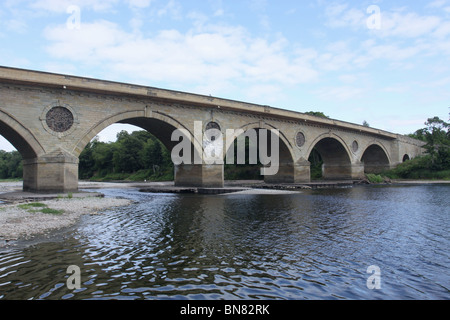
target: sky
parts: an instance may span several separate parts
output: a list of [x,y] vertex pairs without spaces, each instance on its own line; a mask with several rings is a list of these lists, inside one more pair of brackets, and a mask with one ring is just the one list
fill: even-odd
[[[357,1],[291,0],[80,0],[1,0],[0,5],[0,65],[4,66],[89,77],[194,93],[259,104],[300,112],[319,111],[334,119],[360,124],[367,121],[371,127],[402,134],[411,133],[423,127],[426,119],[437,116],[448,122],[450,107],[450,0],[413,1],[379,0]],[[115,126],[99,134],[102,141],[113,141],[117,130],[133,128]],[[14,148],[0,136],[0,149],[9,151]]]

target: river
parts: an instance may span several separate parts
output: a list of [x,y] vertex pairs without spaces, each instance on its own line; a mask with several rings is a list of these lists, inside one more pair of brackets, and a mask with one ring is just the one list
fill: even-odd
[[[432,185],[357,186],[344,188],[305,190],[297,194],[254,195],[250,194],[211,195],[143,193],[136,189],[108,189],[98,190],[108,196],[118,196],[135,200],[131,206],[106,210],[102,215],[83,216],[77,225],[57,232],[48,239],[0,251],[0,300],[22,299],[195,299],[202,300],[233,299],[293,299],[298,300],[347,299],[351,300],[382,299],[449,299],[450,269],[449,257],[450,185]],[[78,266],[80,273],[80,289],[69,289],[72,273],[68,273],[68,266]]]

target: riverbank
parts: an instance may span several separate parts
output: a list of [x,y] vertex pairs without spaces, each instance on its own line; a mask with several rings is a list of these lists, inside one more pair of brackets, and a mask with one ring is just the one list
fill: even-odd
[[95,214],[112,207],[124,206],[128,205],[132,202],[126,199],[110,198],[103,197],[102,193],[85,191],[67,194],[35,194],[22,191],[22,182],[2,182],[0,185],[0,202],[4,201],[0,206],[0,247],[5,247],[18,240],[28,240],[37,236],[45,236],[56,230],[74,225],[82,215]]
[[[39,204],[40,207],[21,204],[13,204],[5,205],[0,207],[0,246],[5,245],[9,242],[15,240],[26,240],[38,235],[45,235],[55,230],[71,226],[76,223],[82,215],[93,214],[98,214],[99,212],[108,208],[129,205],[130,201],[126,199],[91,197],[87,196],[82,198],[66,198],[62,199],[46,200],[39,202],[29,202],[32,204]],[[38,210],[42,208],[47,210]]]

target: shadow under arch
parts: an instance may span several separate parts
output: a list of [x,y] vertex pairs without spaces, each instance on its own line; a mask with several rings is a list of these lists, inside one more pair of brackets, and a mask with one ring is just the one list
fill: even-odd
[[0,134],[8,141],[14,146],[21,155],[23,159],[35,159],[40,155],[45,153],[44,149],[31,132],[11,116],[7,113],[0,110]]
[[194,160],[194,153],[201,154],[201,150],[197,146],[201,146],[200,142],[195,143],[195,137],[189,129],[182,124],[171,117],[158,112],[152,112],[152,116],[146,115],[144,111],[132,111],[130,112],[123,112],[104,119],[89,129],[87,133],[79,141],[74,149],[74,155],[79,156],[89,142],[103,130],[114,124],[129,124],[140,128],[147,131],[160,140],[165,147],[170,151],[180,142],[178,141],[172,141],[172,135],[174,131],[179,129],[184,139],[188,139],[191,143],[191,155]]
[[[168,115],[155,111],[148,113],[144,111],[131,111],[117,114],[104,119],[89,129],[85,134],[83,138],[79,140],[74,150],[74,154],[79,157],[81,153],[91,140],[103,130],[113,124],[129,124],[140,128],[150,133],[164,145],[172,156],[172,161],[174,165],[174,180],[175,186],[186,187],[210,187],[223,186],[223,178],[220,174],[220,170],[202,165],[203,164],[196,164],[196,160],[201,159],[202,151],[202,146],[195,134],[180,122]],[[177,131],[174,137],[175,141],[172,141],[172,134]],[[182,159],[181,163],[173,162]],[[178,153],[175,156],[172,152]]]
[[322,161],[323,161],[322,168],[322,178],[327,180],[348,179],[352,177],[352,172],[351,155],[350,151],[343,140],[338,135],[328,133],[317,137],[310,147],[307,153],[308,159],[314,150],[319,154]]
[[[268,183],[294,183],[294,157],[291,144],[281,131],[275,127],[266,123],[257,122],[247,124],[235,130],[236,133],[231,140],[227,139],[224,153],[225,163],[228,163],[227,155],[228,157],[231,148],[235,148],[232,154],[236,157],[233,161],[234,164],[238,169],[241,164],[236,162],[237,147],[236,142],[239,137],[252,135],[256,135],[257,143],[256,145],[249,145],[249,150],[245,151],[254,152],[258,161],[258,163],[254,165],[258,170],[253,174],[253,178],[258,178],[257,172],[259,175],[259,179],[264,178],[264,181]],[[260,132],[262,130],[267,130],[267,150],[259,150],[259,142],[261,137]],[[265,166],[260,163],[260,152],[264,152],[264,155],[271,159],[277,159],[276,163],[271,163]],[[272,170],[266,171],[270,173],[262,176],[261,167],[269,168],[274,165],[278,167],[275,174],[270,174]],[[278,149],[271,145],[271,138],[274,133],[270,130],[277,130]],[[246,154],[246,159],[250,156]]]
[[390,169],[391,160],[389,158],[388,153],[384,146],[378,143],[371,143],[365,150],[361,158],[361,162],[364,163],[364,173],[374,173],[379,174],[386,170]]

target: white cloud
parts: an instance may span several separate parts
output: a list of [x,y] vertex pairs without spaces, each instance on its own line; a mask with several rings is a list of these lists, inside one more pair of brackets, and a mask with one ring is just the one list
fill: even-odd
[[157,13],[159,17],[169,16],[173,19],[177,20],[181,19],[182,15],[182,7],[180,3],[174,0],[170,0],[163,8],[159,9]]
[[15,19],[10,19],[5,21],[4,24],[7,30],[10,31],[23,34],[24,33],[27,31],[28,27],[26,23],[23,19],[17,19],[13,18]]
[[11,143],[1,136],[0,137],[0,150],[4,150],[4,151],[8,152],[16,150],[11,144]]
[[323,70],[330,71],[337,71],[342,70],[349,67],[352,63],[352,61],[356,58],[356,54],[350,44],[344,41],[337,41],[329,44],[322,53],[318,55],[317,60],[318,67]]
[[441,39],[445,38],[450,35],[450,21],[446,21],[438,26],[434,32],[433,35]]
[[176,30],[163,30],[151,37],[144,37],[136,33],[125,32],[119,25],[106,21],[100,21],[93,23],[83,23],[80,30],[69,30],[64,26],[48,27],[45,32],[45,38],[51,42],[46,51],[54,58],[76,62],[85,65],[100,65],[118,75],[132,75],[141,81],[158,83],[163,82],[170,85],[187,84],[192,87],[213,89],[211,83],[223,88],[231,86],[239,87],[238,83],[265,85],[269,83],[280,85],[293,85],[317,80],[318,74],[312,66],[311,56],[305,51],[294,51],[287,40],[282,38],[271,42],[249,35],[244,28],[212,25],[196,28],[183,33]]
[[432,2],[427,5],[427,7],[432,8],[440,8],[448,3],[448,0],[436,0]]
[[354,75],[347,74],[339,76],[339,78],[338,78],[341,82],[351,84],[349,83],[353,83],[356,81],[357,77]]
[[349,8],[349,4],[335,4],[337,3],[329,5],[325,8],[325,14],[328,19],[329,20],[325,23],[329,26],[334,28],[337,27],[358,27],[360,28],[366,25],[366,20],[368,17],[362,10],[355,8]]
[[[443,22],[440,17],[432,15],[420,15],[414,12],[407,12],[405,8],[386,10],[380,6],[381,22],[381,28],[374,30],[373,34],[383,37],[415,38],[429,35],[429,33],[435,31]],[[329,5],[325,8],[325,15],[327,19],[326,25],[333,28],[342,27],[350,27],[370,31],[367,27],[367,21],[371,15],[366,13],[365,8],[357,7],[350,7],[349,4],[338,4],[334,3]],[[446,2],[440,1],[436,1],[429,6],[437,7],[442,5]]]
[[382,36],[395,37],[415,38],[428,35],[442,24],[441,18],[434,16],[421,16],[416,13],[390,12],[382,12],[382,26],[378,33]]
[[[118,4],[119,0],[37,0],[31,4],[31,8],[61,13],[66,12],[67,8],[71,6],[77,6],[81,8],[87,8],[96,11],[103,11],[113,9],[114,5]],[[128,0],[131,2],[143,2],[138,0]]]
[[321,99],[333,101],[345,101],[363,98],[365,90],[364,89],[352,86],[337,86],[333,87],[328,87],[319,89],[312,92]]
[[256,103],[265,104],[277,103],[279,101],[284,98],[283,91],[281,87],[276,85],[266,84],[258,85],[260,84],[256,84],[251,86],[247,89],[247,94],[251,101],[255,101]]
[[370,59],[375,60],[383,59],[387,60],[400,61],[408,59],[418,54],[423,48],[419,45],[407,47],[401,47],[395,44],[381,44],[379,45],[375,44],[373,45],[369,45],[366,49]]
[[127,0],[127,1],[131,7],[142,8],[144,8],[149,7],[152,1],[153,0]]
[[385,92],[391,93],[395,93],[406,94],[411,89],[408,85],[400,84],[399,85],[395,85],[386,87],[382,89]]

